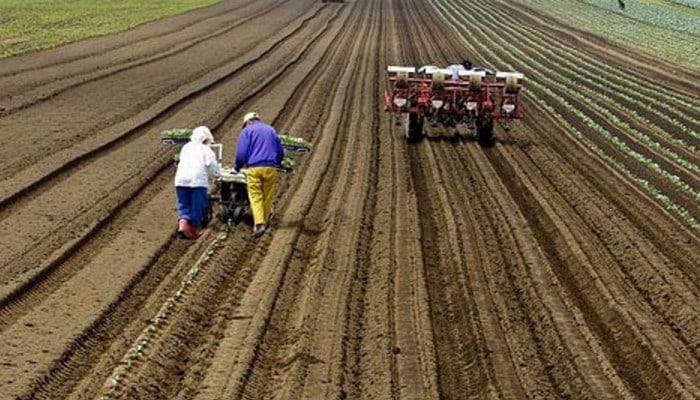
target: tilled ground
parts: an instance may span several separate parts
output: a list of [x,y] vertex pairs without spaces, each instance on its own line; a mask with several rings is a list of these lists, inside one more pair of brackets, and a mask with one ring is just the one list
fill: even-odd
[[[651,58],[611,46],[525,9],[501,2],[368,0],[329,5],[310,0],[230,0],[192,13],[148,24],[128,32],[75,44],[56,50],[0,61],[0,161],[0,398],[269,399],[361,399],[570,398],[691,399],[700,397],[700,269],[700,239],[696,231],[584,145],[587,140],[663,191],[697,220],[700,215],[698,199],[658,177],[586,128],[579,116],[558,105],[546,111],[538,100],[557,95],[612,132],[638,131],[626,144],[698,190],[698,85],[700,72],[669,67],[649,68]],[[296,173],[282,177],[272,231],[255,242],[246,223],[229,229],[215,223],[196,244],[176,239],[172,157],[176,149],[159,144],[158,133],[165,128],[210,125],[230,161],[242,114],[254,109],[281,131],[312,139],[315,151],[300,157]],[[464,131],[431,130],[429,140],[409,146],[399,125],[382,112],[386,65],[446,64],[466,57],[522,71],[536,83],[526,87],[526,118],[508,133],[498,129],[496,146],[484,150]],[[663,147],[646,146],[649,137]]]

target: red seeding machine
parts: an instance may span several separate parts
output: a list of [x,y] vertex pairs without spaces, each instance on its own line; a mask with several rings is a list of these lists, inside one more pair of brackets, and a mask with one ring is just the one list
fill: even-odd
[[400,66],[389,66],[387,70],[389,83],[385,98],[385,110],[397,116],[402,116],[407,140],[416,142],[422,138],[425,120],[432,124],[454,127],[458,124],[465,124],[475,132],[479,145],[486,146],[493,144],[493,133],[494,121],[500,121],[505,130],[509,130],[511,121],[522,118],[523,112],[519,98],[523,83],[523,74],[515,72],[494,72],[488,69],[479,67],[459,70],[427,66],[419,68]]

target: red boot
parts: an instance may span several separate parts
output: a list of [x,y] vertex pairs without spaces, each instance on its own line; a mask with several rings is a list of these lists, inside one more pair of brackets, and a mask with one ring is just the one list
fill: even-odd
[[196,239],[199,238],[202,234],[202,229],[197,227],[195,227],[190,225],[190,231],[189,231],[191,240],[192,239]]
[[192,228],[188,220],[184,219],[180,219],[179,221],[178,228],[178,235],[183,239],[191,239],[192,237]]

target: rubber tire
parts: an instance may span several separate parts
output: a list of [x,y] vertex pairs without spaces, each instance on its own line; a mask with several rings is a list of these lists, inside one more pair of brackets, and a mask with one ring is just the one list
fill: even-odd
[[406,129],[406,137],[407,141],[412,142],[416,142],[420,141],[423,137],[423,120],[418,113],[409,113],[407,118]]
[[219,210],[219,217],[220,221],[224,224],[228,224],[229,215],[229,211],[227,206],[223,204],[221,204]]
[[233,224],[239,224],[241,221],[246,209],[249,205],[248,206],[248,201],[247,192],[234,191],[232,194],[231,203],[230,201],[231,207],[228,211],[228,216]]
[[244,213],[245,207],[241,206],[235,206],[232,212],[232,216],[231,221],[232,219],[233,224],[239,224],[241,221]]
[[477,121],[477,140],[478,144],[482,147],[490,147],[494,145],[494,136],[493,132],[494,128],[494,122],[492,118],[479,118]]

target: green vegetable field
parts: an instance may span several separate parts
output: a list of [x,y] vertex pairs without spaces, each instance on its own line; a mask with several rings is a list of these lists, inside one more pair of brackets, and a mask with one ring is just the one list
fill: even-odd
[[517,2],[571,26],[599,36],[614,43],[659,56],[689,67],[700,68],[700,4],[695,0],[674,1],[668,0],[627,0],[625,10],[619,9],[617,0],[573,0],[569,1],[551,0],[516,0]]
[[221,0],[0,0],[0,58],[54,47],[81,39],[109,34],[131,28],[145,22],[180,13],[219,2]]

